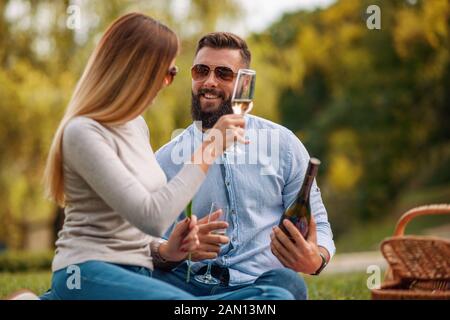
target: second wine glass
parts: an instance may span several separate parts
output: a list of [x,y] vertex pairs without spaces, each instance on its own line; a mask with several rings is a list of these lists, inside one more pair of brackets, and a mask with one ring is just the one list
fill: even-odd
[[[212,276],[211,271],[212,263],[211,259],[209,262],[208,260],[207,270],[205,274],[201,275],[197,275],[193,278],[197,281],[206,284],[219,284],[220,280]],[[220,209],[222,210],[222,212],[218,219],[214,221],[223,221],[227,222],[228,212],[228,206],[221,206],[216,203],[217,202],[212,202],[208,218],[208,224],[210,221],[211,217],[213,213]],[[226,229],[218,229],[211,232],[211,233],[219,235],[226,235]]]

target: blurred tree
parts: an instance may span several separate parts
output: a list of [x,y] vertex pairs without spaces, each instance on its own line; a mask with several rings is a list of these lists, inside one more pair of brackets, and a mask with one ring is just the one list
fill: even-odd
[[[432,185],[446,187],[450,180],[449,159],[450,148],[448,119],[449,115],[449,4],[447,0],[425,1],[380,1],[342,0],[325,9],[312,12],[300,12],[286,15],[266,31],[265,35],[253,35],[256,45],[268,47],[263,53],[264,72],[270,72],[276,84],[275,94],[277,98],[271,108],[277,109],[282,122],[298,134],[311,153],[325,161],[320,176],[327,203],[337,234],[349,228],[351,221],[366,221],[392,212],[397,199],[410,190]],[[382,30],[369,30],[366,26],[365,9],[371,4],[379,4],[382,14]],[[279,72],[271,72],[267,64],[281,68]],[[339,219],[344,213],[347,219]]]

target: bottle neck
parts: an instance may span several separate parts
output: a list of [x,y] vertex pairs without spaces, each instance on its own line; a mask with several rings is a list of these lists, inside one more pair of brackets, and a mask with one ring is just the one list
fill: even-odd
[[304,182],[300,191],[297,198],[297,203],[304,203],[308,201],[309,199],[310,191],[314,180],[314,176],[312,175],[306,175],[305,178]]

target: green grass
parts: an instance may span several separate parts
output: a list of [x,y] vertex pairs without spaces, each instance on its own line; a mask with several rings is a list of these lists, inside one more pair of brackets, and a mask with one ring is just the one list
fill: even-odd
[[366,284],[368,276],[366,273],[349,273],[344,274],[313,276],[306,276],[305,279],[308,287],[309,297],[310,300],[363,300],[370,299],[370,292]]
[[39,295],[45,292],[50,286],[51,276],[51,272],[43,271],[38,271],[36,272],[32,272],[14,273],[4,272],[0,273],[0,299],[3,299],[12,293],[20,289],[28,289],[34,292]]
[[[370,293],[366,286],[367,273],[354,273],[353,274],[323,275],[318,277],[310,276],[305,277],[309,290],[309,299],[313,300],[322,299],[370,299]],[[0,299],[3,299],[17,290],[25,288],[30,290],[38,294],[44,293],[50,286],[51,272],[37,272],[15,273],[5,273],[0,273]]]

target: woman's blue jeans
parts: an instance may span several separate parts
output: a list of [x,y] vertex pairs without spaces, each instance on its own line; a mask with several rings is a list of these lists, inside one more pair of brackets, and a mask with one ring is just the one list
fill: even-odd
[[120,265],[99,261],[90,261],[53,272],[51,289],[39,298],[45,300],[292,300],[294,296],[288,291],[279,287],[264,285],[249,286],[236,291],[208,296],[195,296],[167,283],[152,277],[152,271],[143,267]]

